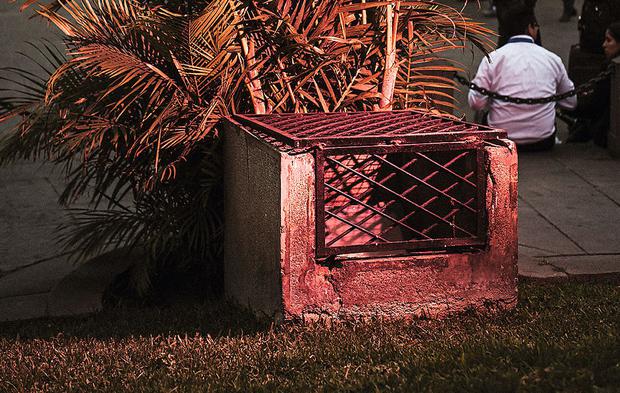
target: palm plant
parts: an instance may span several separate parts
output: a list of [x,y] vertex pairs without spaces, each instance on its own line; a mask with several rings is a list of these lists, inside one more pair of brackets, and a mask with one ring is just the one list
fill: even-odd
[[[418,107],[434,110],[453,105],[452,95],[445,91],[456,87],[443,73],[459,69],[440,57],[441,52],[465,47],[469,42],[483,50],[493,44],[488,38],[490,31],[454,9],[434,1],[316,0],[206,0],[193,5],[194,14],[179,12],[185,4],[144,4],[134,0],[68,0],[38,5],[38,12],[63,33],[66,54],[58,53],[49,44],[38,49],[47,56],[49,75],[44,78],[19,70],[5,68],[24,95],[0,98],[0,122],[19,116],[20,121],[0,146],[0,164],[21,157],[50,159],[64,168],[68,180],[60,201],[65,206],[86,195],[90,197],[92,209],[76,212],[62,239],[81,259],[110,248],[137,247],[149,251],[145,270],[171,263],[204,262],[218,254],[221,232],[220,168],[217,151],[220,119],[234,113],[254,113],[377,110]],[[24,7],[37,2],[28,0]]]

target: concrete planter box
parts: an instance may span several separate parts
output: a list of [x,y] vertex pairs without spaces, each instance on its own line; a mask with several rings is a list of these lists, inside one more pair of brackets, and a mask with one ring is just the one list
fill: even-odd
[[[437,246],[434,241],[424,242],[421,249],[405,245],[398,252],[381,250],[334,255],[321,253],[322,236],[317,236],[317,216],[323,214],[317,206],[316,161],[320,156],[316,148],[298,149],[284,148],[271,137],[229,118],[225,128],[226,193],[225,288],[227,296],[259,313],[279,319],[315,319],[323,317],[392,317],[399,318],[422,315],[436,317],[470,308],[513,307],[517,299],[517,156],[513,143],[503,138],[477,142],[477,151],[481,159],[480,222],[485,225],[477,227],[481,235],[471,246],[461,244],[459,239],[447,244],[460,246]],[[471,144],[477,137],[470,135],[457,143]],[[422,142],[417,148],[424,150],[427,146]],[[458,222],[455,214],[451,222]]]

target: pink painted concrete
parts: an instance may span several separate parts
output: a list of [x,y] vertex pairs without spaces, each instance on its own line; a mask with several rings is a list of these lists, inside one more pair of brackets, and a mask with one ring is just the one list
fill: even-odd
[[[309,319],[341,317],[365,318],[373,316],[403,318],[422,315],[437,317],[469,308],[486,309],[490,307],[511,308],[517,303],[517,155],[512,142],[504,140],[497,144],[486,146],[488,243],[486,248],[468,253],[421,253],[404,257],[370,258],[345,260],[337,267],[328,268],[315,262],[315,208],[314,159],[311,153],[291,155],[261,148],[267,161],[272,162],[274,157],[279,157],[278,168],[271,166],[267,172],[259,159],[251,165],[230,164],[232,169],[244,172],[242,176],[232,175],[227,186],[229,191],[245,193],[227,199],[238,206],[227,206],[227,232],[225,263],[226,288],[229,296],[259,312],[286,319]],[[257,158],[250,145],[261,144],[259,138],[243,130],[238,124],[232,123],[227,132],[227,161],[232,159],[244,164],[250,157]],[[241,222],[241,215],[234,213],[250,208],[256,197],[279,203],[278,211],[263,212],[259,223]],[[252,187],[242,186],[250,178],[260,182],[279,182],[279,194],[264,194],[274,188],[262,187],[262,195],[255,194]],[[248,234],[238,227],[252,225],[252,240],[229,237]],[[279,232],[279,244],[267,244],[260,241],[273,241],[273,232]],[[273,261],[264,258],[274,258],[279,264],[279,269],[273,269]],[[253,253],[251,247],[261,247]]]

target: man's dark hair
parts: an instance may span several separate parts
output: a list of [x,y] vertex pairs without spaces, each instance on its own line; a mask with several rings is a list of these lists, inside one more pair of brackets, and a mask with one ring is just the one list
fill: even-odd
[[536,25],[537,21],[535,16],[533,7],[528,6],[520,3],[515,3],[505,10],[502,16],[504,24],[504,31],[507,37],[511,37],[517,35],[527,34],[529,24]]

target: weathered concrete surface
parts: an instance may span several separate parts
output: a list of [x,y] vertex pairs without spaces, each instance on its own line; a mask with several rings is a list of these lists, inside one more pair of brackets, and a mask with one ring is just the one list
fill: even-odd
[[379,259],[345,259],[337,266],[328,267],[315,262],[315,202],[314,157],[312,153],[291,155],[280,152],[252,134],[241,130],[238,124],[227,128],[225,135],[225,159],[228,176],[226,186],[228,194],[226,211],[225,288],[227,295],[258,312],[285,319],[353,316],[358,317],[374,316],[403,317],[420,314],[437,316],[471,307],[481,308],[493,304],[509,307],[516,305],[517,245],[517,169],[516,152],[511,142],[485,147],[487,180],[486,211],[488,222],[488,246],[480,251],[454,254],[446,253],[428,253],[403,257],[386,257]]
[[620,58],[614,59],[615,68],[615,72],[612,78],[611,87],[611,96],[610,100],[611,104],[611,110],[610,129],[608,133],[608,148],[612,155],[617,158],[620,157]]
[[541,279],[558,278],[567,278],[568,276],[563,270],[549,263],[543,258],[535,258],[520,252],[519,255],[519,262],[518,266],[519,276]]
[[618,267],[620,263],[620,255],[615,254],[611,255],[587,255],[565,256],[554,256],[546,258],[546,262],[552,266],[570,276],[587,275],[585,276],[596,275],[614,274],[618,273]]
[[[488,247],[477,252],[452,254],[433,254],[375,259],[343,261],[342,266],[330,269],[327,278],[328,286],[316,285],[319,291],[308,290],[297,297],[305,301],[289,312],[294,316],[315,313],[342,316],[363,316],[376,315],[396,317],[411,315],[439,316],[470,307],[482,308],[489,304],[510,307],[516,305],[517,227],[517,165],[514,145],[508,142],[508,146],[486,147],[488,177],[487,184],[486,209],[488,221]],[[325,287],[324,293],[335,290],[340,308],[333,314],[333,299],[329,304],[329,310],[324,310],[315,294]],[[311,272],[304,271],[302,266],[301,275],[306,282],[320,272],[313,267]]]
[[[604,272],[620,271],[620,193],[620,161],[611,158],[606,150],[591,144],[558,145],[553,151],[536,154],[521,154],[520,159],[520,222],[519,226],[520,240],[520,274],[529,277],[557,278],[557,272],[567,272],[564,265],[556,263],[568,260],[572,269],[566,277],[579,274],[594,275],[603,272],[596,263],[585,263],[598,260],[606,267]],[[535,260],[535,264],[521,267],[525,256]],[[575,264],[581,265],[578,269]]]
[[248,305],[271,316],[282,315],[282,299],[280,285],[279,247],[280,241],[280,155],[253,136],[235,128],[227,128],[224,135],[225,173],[226,204],[225,209],[226,224],[224,255],[225,253],[224,280],[227,295],[244,305]]

